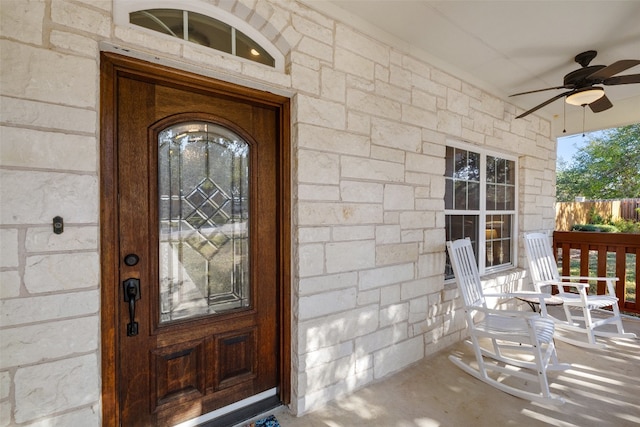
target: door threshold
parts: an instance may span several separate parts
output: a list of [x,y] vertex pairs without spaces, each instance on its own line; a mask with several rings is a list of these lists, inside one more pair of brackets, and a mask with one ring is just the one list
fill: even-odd
[[256,416],[282,405],[277,392],[277,388],[273,388],[229,405],[192,419],[178,424],[173,427],[226,427],[236,425],[241,422],[247,421]]

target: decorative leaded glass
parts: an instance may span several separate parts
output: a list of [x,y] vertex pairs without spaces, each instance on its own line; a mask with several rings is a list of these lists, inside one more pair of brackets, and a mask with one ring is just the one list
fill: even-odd
[[159,262],[161,322],[224,312],[249,306],[249,206],[248,161],[249,145],[234,133],[218,125],[202,122],[191,122],[173,126],[162,131],[158,138],[159,149],[158,160],[160,242]]

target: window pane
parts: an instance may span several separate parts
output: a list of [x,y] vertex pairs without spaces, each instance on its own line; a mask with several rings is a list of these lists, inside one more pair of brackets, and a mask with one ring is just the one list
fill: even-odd
[[455,170],[454,177],[460,179],[467,179],[468,175],[467,160],[467,152],[463,150],[455,149]]
[[231,26],[207,16],[192,12],[188,12],[188,40],[208,47],[228,53],[232,53],[232,43]]
[[273,57],[266,52],[262,47],[240,31],[236,31],[236,55],[240,57],[271,66],[275,66],[275,61]]
[[467,182],[463,181],[455,181],[454,187],[455,197],[455,209],[467,209]]
[[160,133],[158,139],[158,168],[160,231],[159,263],[161,323],[222,312],[249,306],[249,195],[249,172],[248,165],[249,145],[238,136],[218,125],[201,122],[191,122],[173,126]]
[[468,200],[467,209],[472,210],[480,210],[480,184],[476,182],[470,182],[468,185]]
[[[451,241],[463,238],[469,237],[471,240],[474,253],[477,259],[478,253],[478,229],[479,217],[476,215],[445,215],[445,226],[446,240]],[[448,279],[453,277],[453,272],[449,258],[448,253],[447,254],[445,268],[445,278]]]
[[496,208],[496,185],[492,184],[488,184],[490,185],[487,185],[486,196],[486,209],[489,210],[495,210]]
[[487,183],[492,183],[496,182],[496,158],[492,156],[487,156],[486,161],[487,165],[486,166],[486,172],[487,174],[486,179]]
[[183,39],[182,31],[183,23],[183,14],[182,10],[168,9],[149,9],[151,10],[138,11],[130,13],[130,23],[159,32]]
[[505,209],[508,210],[514,210],[515,208],[515,187],[513,186],[509,186],[505,187]]
[[511,238],[512,234],[511,223],[511,215],[487,215],[486,218],[485,242],[486,254],[486,266],[489,267],[511,263]]
[[478,181],[480,180],[480,154],[471,152],[468,152],[468,156],[469,180]]
[[445,177],[453,177],[454,175],[454,148],[450,147],[446,147],[445,169]]
[[446,177],[445,182],[445,209],[453,209],[454,206],[453,201],[454,193],[453,180]]
[[515,185],[515,163],[516,162],[507,160],[506,162],[505,160],[505,183],[512,185]]

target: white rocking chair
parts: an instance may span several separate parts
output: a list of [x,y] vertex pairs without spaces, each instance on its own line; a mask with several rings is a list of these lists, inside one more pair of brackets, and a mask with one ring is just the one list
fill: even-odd
[[[470,240],[462,239],[447,243],[447,248],[457,283],[464,300],[464,310],[471,344],[474,350],[477,368],[467,363],[460,357],[453,355],[448,357],[455,365],[476,378],[502,391],[527,400],[561,405],[565,400],[549,391],[547,370],[568,370],[572,365],[558,363],[553,337],[554,333],[554,322],[540,314],[529,312],[488,309],[485,297],[527,297],[538,296],[540,305],[544,308],[544,299],[551,295],[527,293],[484,294]],[[479,313],[481,318],[475,319]]]
[[[586,334],[587,340],[574,339],[561,333],[556,335],[557,339],[578,346],[590,348],[605,348],[605,345],[596,341],[596,336],[626,338],[636,338],[636,334],[624,332],[619,310],[614,283],[619,278],[613,277],[560,276],[557,265],[549,239],[544,233],[529,233],[524,236],[525,248],[531,276],[535,288],[538,293],[545,287],[555,286],[558,291],[557,297],[562,298],[566,321],[550,316],[556,323],[557,328],[560,332],[564,331],[575,332]],[[607,294],[603,295],[589,295],[587,291],[589,284],[577,282],[581,280],[592,280],[605,281]],[[614,324],[618,331],[607,331],[595,329],[608,324]],[[611,311],[599,310],[603,316],[593,317],[591,311],[611,306]],[[577,292],[567,292],[566,288],[574,288]],[[568,253],[564,257],[568,263]]]

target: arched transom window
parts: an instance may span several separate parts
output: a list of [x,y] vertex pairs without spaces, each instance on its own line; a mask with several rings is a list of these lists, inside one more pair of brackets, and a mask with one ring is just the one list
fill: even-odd
[[238,29],[217,19],[198,13],[185,10],[165,8],[138,10],[129,13],[129,23],[175,37],[243,58],[270,66],[275,68],[275,59],[262,46]]

